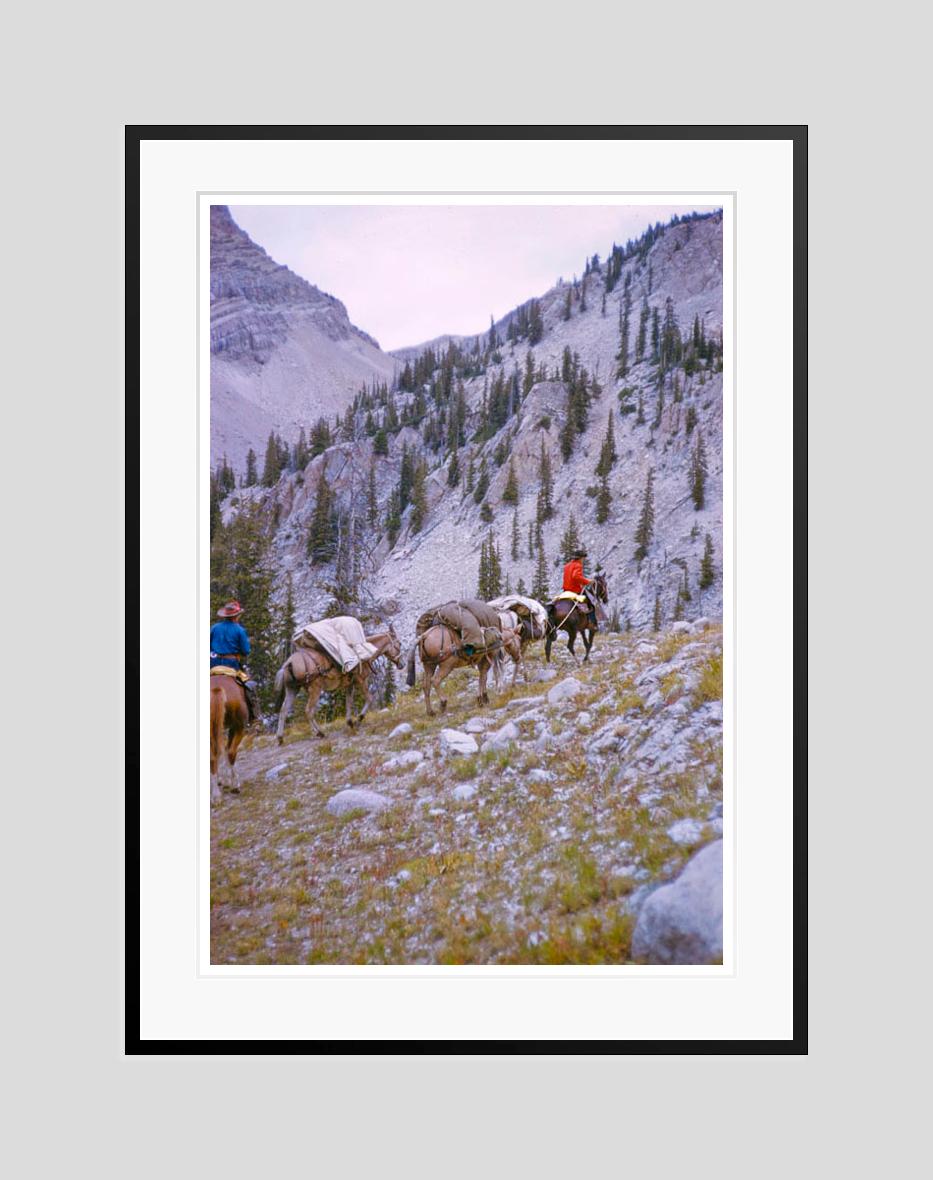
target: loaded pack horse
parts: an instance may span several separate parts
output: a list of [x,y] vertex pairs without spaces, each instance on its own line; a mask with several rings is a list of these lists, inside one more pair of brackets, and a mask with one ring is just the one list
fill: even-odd
[[423,668],[422,680],[427,714],[434,717],[435,712],[431,704],[431,688],[437,689],[442,713],[447,710],[448,699],[440,694],[441,684],[452,671],[459,667],[477,667],[479,675],[478,704],[488,704],[487,679],[490,668],[494,670],[498,685],[499,677],[499,662],[504,650],[515,662],[514,683],[521,658],[521,646],[518,633],[509,629],[502,630],[502,647],[493,652],[480,649],[469,654],[464,650],[458,633],[446,624],[438,623],[427,628],[416,640],[408,657],[407,684],[413,688],[416,678],[416,655],[420,656]]
[[567,649],[575,660],[579,662],[574,646],[577,635],[582,633],[585,650],[584,663],[588,660],[595,633],[598,628],[598,603],[608,603],[607,579],[604,573],[597,571],[591,583],[584,587],[583,594],[587,604],[580,604],[571,599],[559,598],[550,603],[547,607],[549,625],[545,641],[546,662],[550,662],[551,646],[563,631],[568,637]]
[[[319,739],[325,736],[314,716],[322,691],[334,692],[344,690],[346,698],[346,723],[351,729],[363,720],[372,702],[370,688],[371,660],[361,661],[350,672],[344,672],[322,651],[304,648],[292,652],[275,677],[275,688],[280,698],[284,692],[284,700],[280,708],[276,733],[278,745],[283,745],[286,718],[291,715],[297,692],[303,688],[307,690],[308,698],[306,712],[313,731]],[[372,659],[384,656],[400,669],[402,646],[391,623],[386,632],[365,637],[367,642],[377,649]],[[362,691],[364,698],[362,710],[356,718],[352,717],[352,701],[356,687]]]

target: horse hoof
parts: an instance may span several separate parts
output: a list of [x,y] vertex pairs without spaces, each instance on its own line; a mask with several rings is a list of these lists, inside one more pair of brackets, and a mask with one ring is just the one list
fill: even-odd
[[284,743],[284,737],[282,736],[278,736],[277,739],[277,745],[281,747]]

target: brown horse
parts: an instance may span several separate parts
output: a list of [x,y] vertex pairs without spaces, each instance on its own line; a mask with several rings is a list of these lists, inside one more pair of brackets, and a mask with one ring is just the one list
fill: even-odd
[[597,617],[597,602],[608,603],[608,593],[606,577],[603,573],[597,572],[591,584],[583,588],[586,606],[567,599],[558,599],[547,606],[549,626],[545,641],[546,662],[550,662],[551,646],[562,631],[568,635],[568,651],[579,664],[579,660],[574,651],[574,644],[578,633],[582,633],[585,650],[583,662],[588,661],[594,635],[598,628]]
[[[306,713],[316,736],[323,738],[325,733],[318,725],[314,715],[322,691],[335,692],[344,689],[346,698],[346,723],[351,729],[362,721],[372,703],[370,690],[371,660],[362,661],[349,672],[342,672],[323,651],[301,648],[292,653],[276,675],[275,686],[277,693],[285,695],[279,714],[276,734],[279,745],[283,744],[286,718],[291,715],[295,698],[300,688],[306,688],[308,695]],[[391,623],[387,632],[366,637],[366,642],[378,649],[373,659],[384,655],[401,670],[401,644]],[[356,687],[362,690],[365,700],[360,714],[354,719],[352,715],[352,701]]]
[[[457,633],[443,624],[436,624],[424,631],[412,647],[408,660],[407,683],[412,688],[415,683],[415,655],[420,655],[423,668],[423,687],[427,713],[430,717],[435,715],[430,698],[432,686],[438,690],[441,713],[445,712],[448,704],[447,698],[440,695],[440,686],[449,674],[457,667],[477,667],[479,675],[478,704],[483,705],[490,703],[486,687],[489,669],[494,668],[498,684],[501,649],[493,654],[482,650],[469,655],[463,653]],[[504,651],[515,661],[514,684],[521,658],[521,647],[517,632],[502,631]]]
[[220,765],[225,753],[230,775],[229,783],[225,784],[233,793],[239,793],[240,787],[235,765],[238,750],[248,724],[248,709],[243,686],[233,677],[221,674],[210,676],[210,751],[211,803],[217,803],[221,797]]

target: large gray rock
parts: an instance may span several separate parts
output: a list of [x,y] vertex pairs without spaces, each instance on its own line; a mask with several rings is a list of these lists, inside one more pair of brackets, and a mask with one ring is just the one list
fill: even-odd
[[445,728],[440,731],[439,737],[440,751],[443,756],[460,755],[470,755],[478,752],[479,748],[476,741],[472,735],[455,729]]
[[689,621],[680,620],[673,623],[670,628],[671,634],[690,634],[692,631],[692,627]]
[[393,729],[388,736],[390,739],[407,735],[412,733],[412,727],[410,723],[402,722]]
[[407,750],[389,759],[384,765],[384,769],[389,770],[409,768],[416,766],[422,762],[424,756],[420,751],[414,750]]
[[488,736],[483,743],[483,748],[499,749],[505,747],[511,743],[519,740],[521,736],[521,732],[515,723],[510,721]]
[[369,812],[377,812],[385,810],[390,806],[390,802],[386,797],[375,792],[359,788],[348,788],[341,791],[330,799],[326,806],[326,810],[334,815],[342,815],[355,810],[363,810]]
[[718,961],[722,956],[723,874],[723,842],[719,840],[705,847],[692,858],[676,880],[652,893],[643,904],[634,933],[631,950],[632,958],[655,964],[703,964]]
[[463,732],[471,734],[481,733],[488,729],[492,723],[488,719],[481,717],[473,717],[463,727]]
[[553,706],[558,705],[575,697],[583,688],[582,684],[573,677],[568,677],[552,688],[547,695],[548,703]]

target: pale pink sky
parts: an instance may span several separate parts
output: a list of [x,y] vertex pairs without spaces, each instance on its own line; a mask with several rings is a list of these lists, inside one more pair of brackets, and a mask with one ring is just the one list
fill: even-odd
[[604,260],[612,245],[640,235],[649,224],[695,210],[704,212],[715,206],[230,206],[235,221],[274,259],[345,303],[352,323],[376,338],[384,350],[417,344],[443,334],[468,335],[487,330],[491,313],[496,319],[533,296],[542,294],[559,279],[582,275],[585,259],[597,252]]

